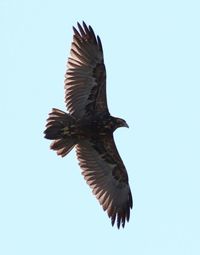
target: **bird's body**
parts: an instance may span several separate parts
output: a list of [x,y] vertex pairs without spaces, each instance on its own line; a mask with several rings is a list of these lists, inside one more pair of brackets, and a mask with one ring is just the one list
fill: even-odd
[[113,116],[105,114],[98,114],[93,116],[91,117],[93,118],[87,118],[79,120],[76,122],[78,131],[83,132],[85,136],[92,139],[94,137],[98,136],[111,135],[119,126],[125,122],[123,120],[120,122],[121,119],[113,117]]
[[129,127],[124,120],[110,115],[107,105],[106,92],[106,73],[103,58],[103,51],[100,38],[96,37],[91,27],[87,27],[83,21],[83,28],[78,22],[78,27],[79,31],[74,28],[74,35],[72,44],[71,55],[68,61],[68,68],[65,81],[65,99],[69,114],[54,108],[48,118],[45,132],[45,138],[52,140],[51,149],[56,150],[58,155],[65,156],[75,147],[80,166],[82,169],[82,173],[86,181],[92,189],[104,210],[107,210],[108,216],[110,217],[113,225],[116,219],[118,228],[125,225],[125,220],[129,221],[130,211],[132,207],[132,197],[128,181],[128,176],[124,165],[120,157],[114,142],[113,133],[118,127]]

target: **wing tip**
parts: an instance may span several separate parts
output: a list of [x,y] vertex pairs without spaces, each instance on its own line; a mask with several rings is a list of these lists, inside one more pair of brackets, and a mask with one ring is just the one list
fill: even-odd
[[97,44],[100,50],[103,51],[102,48],[102,46],[100,38],[98,35],[96,36],[94,31],[92,27],[93,26],[87,25],[85,21],[82,21],[82,25],[80,22],[77,22],[77,28],[74,26],[72,27],[74,32],[74,35],[77,36],[84,38],[87,37],[95,44]]
[[115,213],[115,214],[111,216],[111,224],[113,227],[116,223],[116,225],[119,230],[121,226],[123,228],[125,227],[125,223],[128,222],[129,222],[130,216],[130,207],[127,211],[122,213],[123,214],[119,213]]
[[108,213],[108,215],[111,219],[111,223],[113,227],[116,223],[118,229],[120,229],[120,227],[124,228],[126,222],[129,222],[130,218],[130,210],[132,209],[133,205],[131,192],[130,190],[129,195],[127,202],[123,207],[118,209],[118,211],[116,207],[111,213]]

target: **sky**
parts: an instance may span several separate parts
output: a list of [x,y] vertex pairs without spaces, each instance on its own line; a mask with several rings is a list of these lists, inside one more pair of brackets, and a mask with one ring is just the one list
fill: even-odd
[[[27,255],[102,254],[173,255],[200,254],[200,184],[200,120],[199,116],[200,106],[200,37],[199,33],[200,17],[200,2],[195,0],[139,1],[130,0],[118,1],[73,1],[61,0],[51,1],[0,0],[0,67],[1,71],[0,80],[1,151],[0,172],[0,255]],[[53,106],[65,111],[64,96],[64,75],[72,38],[72,26],[83,21],[91,25],[102,41],[107,72],[107,85],[108,103],[111,114],[125,119],[129,125],[130,129],[122,128],[115,131],[115,141],[128,172],[130,185],[132,190],[134,204],[129,223],[121,230],[111,226],[110,220],[102,209],[83,179],[74,150],[65,158],[59,157],[49,149],[50,141],[43,139],[43,133],[47,116]]]

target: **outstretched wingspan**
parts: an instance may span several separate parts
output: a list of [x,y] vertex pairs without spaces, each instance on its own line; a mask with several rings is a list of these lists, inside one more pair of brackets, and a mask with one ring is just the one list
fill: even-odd
[[68,60],[68,69],[66,73],[65,86],[65,100],[69,113],[75,117],[79,119],[86,115],[92,115],[94,111],[97,112],[108,112],[107,102],[106,97],[106,72],[103,57],[103,51],[101,42],[99,37],[95,35],[92,28],[88,26],[83,22],[83,28],[78,22],[78,27],[79,31],[73,26],[74,33],[73,40],[70,53],[71,55]]
[[116,222],[118,227],[124,227],[126,221],[129,221],[130,213],[132,206],[132,197],[128,179],[128,174],[117,150],[112,133],[119,127],[128,127],[126,121],[120,118],[111,116],[108,109],[106,95],[106,72],[103,57],[103,51],[100,38],[95,36],[92,28],[83,22],[82,26],[78,23],[78,29],[73,27],[74,33],[70,56],[68,60],[68,69],[65,76],[65,101],[69,114],[55,108],[53,108],[47,120],[46,128],[44,132],[47,139],[54,140],[50,147],[63,157],[66,156],[75,146],[82,173],[86,181],[92,189],[95,196],[96,196],[103,208],[111,219],[112,225]]
[[86,140],[79,143],[76,147],[78,160],[80,165],[82,169],[82,173],[86,181],[92,189],[95,196],[96,196],[103,208],[103,209],[107,211],[108,215],[111,219],[112,225],[114,225],[116,219],[118,228],[119,228],[121,224],[123,228],[126,220],[129,221],[130,212],[130,208],[132,208],[132,197],[128,181],[128,176],[124,165],[120,157],[116,147],[112,135],[111,137],[100,137],[95,140]]

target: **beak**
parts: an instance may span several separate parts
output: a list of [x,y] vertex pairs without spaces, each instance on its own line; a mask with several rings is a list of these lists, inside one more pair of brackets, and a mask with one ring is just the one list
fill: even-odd
[[128,124],[125,122],[124,128],[125,127],[129,128]]

